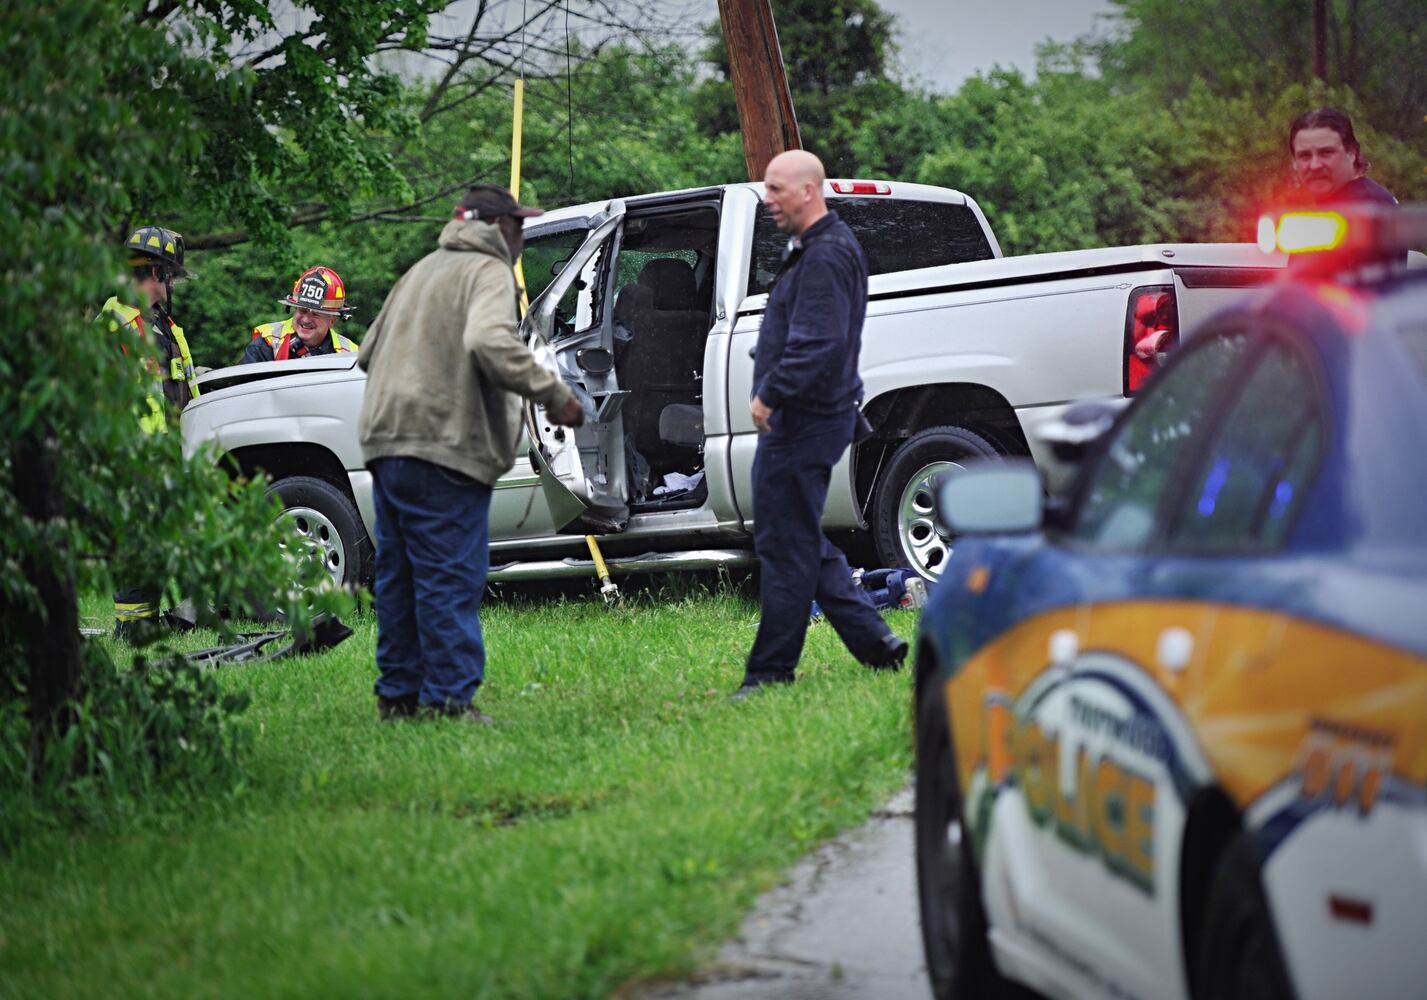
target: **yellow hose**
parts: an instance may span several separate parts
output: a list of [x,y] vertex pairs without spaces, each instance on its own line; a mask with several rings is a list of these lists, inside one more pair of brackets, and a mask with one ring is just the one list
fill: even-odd
[[597,542],[595,536],[586,534],[585,539],[595,565],[598,574],[602,581],[609,581],[610,575]]
[[612,581],[595,536],[586,534],[585,539],[601,582],[600,594],[609,608],[617,605],[620,599],[620,592],[618,586]]

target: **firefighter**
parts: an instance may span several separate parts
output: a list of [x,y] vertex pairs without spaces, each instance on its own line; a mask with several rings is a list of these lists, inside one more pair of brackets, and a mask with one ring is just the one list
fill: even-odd
[[[192,276],[184,265],[184,244],[181,235],[171,230],[151,225],[136,228],[126,240],[133,289],[145,308],[130,305],[114,295],[103,306],[98,320],[109,323],[116,330],[129,327],[152,352],[144,361],[154,374],[153,391],[147,396],[147,407],[138,418],[144,433],[165,433],[169,422],[199,393],[193,361],[182,327],[170,315],[174,279]],[[115,593],[115,635],[126,636],[136,621],[160,621],[159,608],[160,587],[140,586]],[[164,616],[174,626],[182,620]]]
[[352,311],[346,302],[345,284],[336,272],[324,266],[315,266],[302,273],[282,302],[294,310],[287,320],[258,326],[239,363],[243,364],[358,351],[358,344],[332,330],[337,319],[348,319]]

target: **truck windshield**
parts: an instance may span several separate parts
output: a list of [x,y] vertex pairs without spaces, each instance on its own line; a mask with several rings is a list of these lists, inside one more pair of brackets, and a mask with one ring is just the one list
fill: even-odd
[[[989,259],[995,255],[975,214],[966,205],[877,197],[829,198],[828,205],[850,226],[867,254],[871,275],[956,263]],[[753,258],[747,294],[752,295],[768,291],[781,265],[781,254],[788,238],[776,228],[768,211],[760,204],[754,231]]]

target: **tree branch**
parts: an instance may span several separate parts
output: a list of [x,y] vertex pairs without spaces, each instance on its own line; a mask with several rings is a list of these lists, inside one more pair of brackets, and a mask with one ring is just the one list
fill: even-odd
[[164,21],[181,6],[181,0],[161,0],[154,7],[146,8],[140,15],[138,19],[142,22],[146,21],[159,22]]

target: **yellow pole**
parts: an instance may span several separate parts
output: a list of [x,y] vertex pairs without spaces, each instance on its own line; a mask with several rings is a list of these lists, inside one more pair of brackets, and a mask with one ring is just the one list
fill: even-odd
[[[511,155],[511,169],[509,189],[513,197],[518,201],[520,196],[523,119],[523,103],[524,79],[519,77],[514,83],[514,102]],[[528,310],[529,302],[525,289],[525,281],[523,275],[522,259],[518,258],[514,264],[514,271],[520,291],[520,304],[522,316]]]
[[[524,80],[519,77],[514,84],[514,102],[512,136],[511,169],[509,191],[518,202],[520,195],[522,144]],[[602,584],[601,593],[607,605],[612,605],[619,600],[619,592],[617,585],[613,583],[594,535],[586,535],[585,539]],[[528,310],[529,302],[526,293],[521,259],[516,259],[514,270],[521,293],[520,303],[522,315]]]

